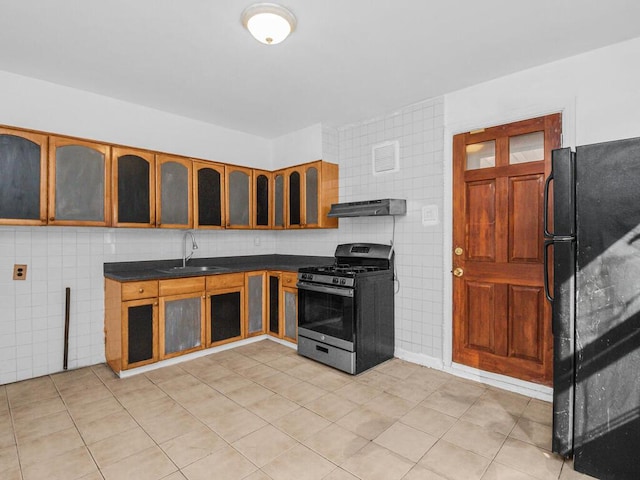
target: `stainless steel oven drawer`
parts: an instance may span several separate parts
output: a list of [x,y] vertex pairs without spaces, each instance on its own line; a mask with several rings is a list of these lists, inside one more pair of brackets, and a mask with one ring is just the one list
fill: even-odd
[[355,374],[356,368],[356,356],[355,352],[351,352],[320,342],[300,336],[298,338],[298,352],[299,354],[315,360],[343,371],[351,374]]

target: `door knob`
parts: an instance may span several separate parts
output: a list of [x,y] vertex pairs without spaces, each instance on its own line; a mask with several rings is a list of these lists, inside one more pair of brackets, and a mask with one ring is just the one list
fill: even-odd
[[462,248],[460,247],[456,247],[454,251],[455,255],[457,256],[461,256],[464,252]]
[[463,269],[459,267],[458,267],[453,270],[453,272],[454,276],[458,277],[462,277],[464,273]]

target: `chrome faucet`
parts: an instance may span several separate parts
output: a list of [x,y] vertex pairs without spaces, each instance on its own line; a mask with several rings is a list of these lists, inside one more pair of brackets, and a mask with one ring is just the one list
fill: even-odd
[[[197,245],[195,237],[192,231],[188,230],[184,232],[183,243],[183,261],[182,266],[185,267],[187,262],[191,259],[194,253],[194,250],[198,249],[198,245]],[[187,248],[186,244],[188,236],[192,237],[191,238],[192,244],[191,248],[191,252],[187,257]]]

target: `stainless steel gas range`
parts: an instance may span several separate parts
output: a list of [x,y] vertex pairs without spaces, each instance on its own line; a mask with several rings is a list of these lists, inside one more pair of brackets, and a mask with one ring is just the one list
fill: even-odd
[[357,243],[338,245],[335,252],[335,264],[325,266],[299,269],[297,285],[299,298],[298,321],[298,353],[351,374],[358,374],[394,356],[394,255],[392,246],[379,244]]

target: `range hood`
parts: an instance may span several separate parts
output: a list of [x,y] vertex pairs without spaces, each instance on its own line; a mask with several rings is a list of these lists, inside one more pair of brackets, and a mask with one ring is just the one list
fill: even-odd
[[339,218],[348,217],[374,216],[397,215],[406,215],[406,200],[402,199],[381,199],[379,200],[373,200],[332,204],[331,208],[328,214],[329,217],[335,217]]

